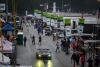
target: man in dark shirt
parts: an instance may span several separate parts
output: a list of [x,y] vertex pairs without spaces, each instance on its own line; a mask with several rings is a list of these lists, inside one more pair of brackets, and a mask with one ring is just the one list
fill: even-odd
[[24,36],[24,46],[26,46],[26,42],[27,40],[26,36]]
[[71,57],[71,61],[72,59],[71,64],[72,62],[73,60],[73,67],[75,67],[76,55],[74,52]]
[[100,60],[97,55],[96,58],[94,60],[94,64],[96,67],[100,66],[99,65]]
[[91,57],[87,60],[88,64],[88,67],[93,67],[93,59],[92,61]]
[[35,44],[35,36],[33,34],[32,41],[32,46],[34,41],[34,46]]
[[42,45],[41,44],[42,38],[43,37],[39,36],[39,40],[38,44]]

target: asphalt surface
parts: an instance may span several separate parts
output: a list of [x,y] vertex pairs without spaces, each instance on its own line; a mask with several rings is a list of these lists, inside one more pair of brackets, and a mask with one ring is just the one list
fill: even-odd
[[[25,26],[27,25],[23,25],[23,35],[27,37],[26,47],[22,45],[17,45],[17,64],[24,65],[24,66],[27,65],[34,67],[73,67],[71,63],[71,53],[72,55],[71,50],[69,55],[64,54],[66,53],[62,51],[59,53],[57,53],[55,52],[56,48],[56,40],[54,43],[52,36],[45,36],[41,35],[42,37],[42,45],[40,45],[42,46],[38,45],[38,38],[39,36],[36,29],[34,29],[34,27],[31,23],[27,23],[28,27]],[[52,60],[49,60],[48,63],[45,64],[42,60],[37,60],[36,57],[36,50],[39,48],[47,48],[48,49],[49,48],[52,53]],[[36,44],[34,45],[32,45],[32,38],[31,40],[30,35],[35,35],[35,40]],[[29,31],[26,30],[29,29]],[[80,65],[79,67],[81,67]]]

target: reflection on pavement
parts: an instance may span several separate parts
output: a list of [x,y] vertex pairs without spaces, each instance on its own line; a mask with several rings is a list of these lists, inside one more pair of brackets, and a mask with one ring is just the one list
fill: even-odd
[[43,60],[36,60],[38,61],[34,64],[32,65],[36,65],[32,67],[53,67],[53,64],[51,60],[48,60],[47,63],[44,63]]

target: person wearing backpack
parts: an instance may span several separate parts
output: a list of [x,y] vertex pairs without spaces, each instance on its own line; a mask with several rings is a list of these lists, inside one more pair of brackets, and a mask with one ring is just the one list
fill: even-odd
[[80,58],[82,65],[82,67],[84,67],[85,59],[84,55]]

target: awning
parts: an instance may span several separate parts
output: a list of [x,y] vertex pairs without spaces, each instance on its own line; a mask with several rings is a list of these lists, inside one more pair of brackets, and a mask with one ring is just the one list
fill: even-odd
[[8,24],[6,25],[1,29],[4,31],[14,31],[14,28],[12,27]]
[[[13,49],[16,48],[10,44],[12,43],[5,41],[5,43],[3,39],[3,47],[4,53],[13,53]],[[2,52],[2,48],[1,41],[1,37],[0,39],[0,52]]]

